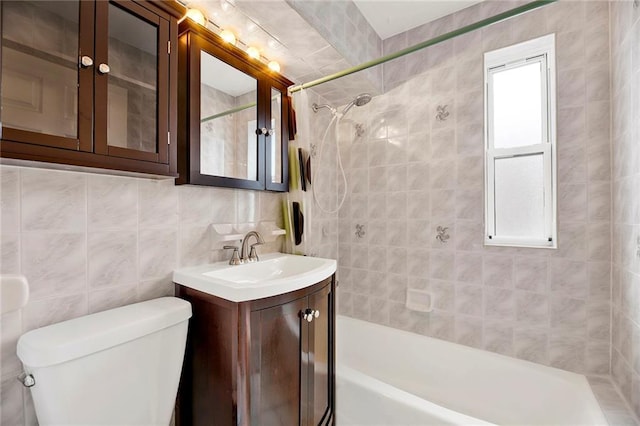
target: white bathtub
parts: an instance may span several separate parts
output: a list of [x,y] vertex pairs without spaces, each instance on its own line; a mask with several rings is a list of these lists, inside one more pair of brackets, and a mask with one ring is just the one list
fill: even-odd
[[337,316],[337,422],[338,426],[357,425],[366,426],[499,424],[506,425],[607,425],[606,420],[584,376],[553,368],[346,317]]

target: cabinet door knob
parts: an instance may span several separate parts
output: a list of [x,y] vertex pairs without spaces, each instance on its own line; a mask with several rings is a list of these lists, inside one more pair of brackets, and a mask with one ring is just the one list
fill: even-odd
[[273,135],[273,129],[268,129],[265,127],[255,130],[257,135],[261,135],[270,136],[272,133]]
[[98,68],[98,71],[102,74],[107,74],[110,72],[110,68],[107,64],[103,63],[101,63]]
[[83,68],[87,68],[93,65],[93,60],[91,57],[87,56],[82,56],[80,60],[80,66]]
[[314,313],[315,311],[311,309],[306,309],[303,313],[302,318],[308,322],[312,322],[314,318]]

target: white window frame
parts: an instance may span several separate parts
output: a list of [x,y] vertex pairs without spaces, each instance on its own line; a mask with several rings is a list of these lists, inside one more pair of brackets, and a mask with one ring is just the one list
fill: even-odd
[[[485,122],[485,234],[484,241],[485,245],[500,246],[557,248],[557,200],[556,149],[556,107],[555,60],[555,35],[551,34],[542,37],[493,51],[484,53],[484,70],[485,94],[484,98]],[[494,165],[496,159],[542,154],[544,171],[544,218],[546,239],[534,239],[529,237],[507,236],[495,235],[495,174]],[[542,139],[539,144],[530,145],[513,148],[495,148],[493,138],[493,104],[492,77],[495,72],[518,67],[535,61],[542,62],[542,110],[543,124]]]

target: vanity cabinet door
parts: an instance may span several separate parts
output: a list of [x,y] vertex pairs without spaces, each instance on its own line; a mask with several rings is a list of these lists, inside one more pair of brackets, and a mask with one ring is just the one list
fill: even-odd
[[[310,426],[329,425],[332,419],[334,371],[333,332],[333,304],[332,283],[329,279],[321,289],[307,296],[279,305],[251,312],[251,362],[252,366],[251,383],[251,424],[258,426],[286,426],[293,425]],[[308,322],[305,317],[310,311],[314,311],[312,320]]]
[[334,338],[333,319],[333,302],[331,290],[331,285],[327,285],[321,290],[309,296],[308,306],[316,312],[314,319],[308,326],[308,362],[309,370],[307,383],[308,401],[308,426],[328,425],[331,420],[332,414],[333,383],[334,377],[333,344]]
[[307,381],[306,372],[307,360],[302,358],[302,327],[306,327],[306,322],[301,319],[300,312],[306,308],[307,297],[289,303],[251,312],[252,365],[251,386],[251,424],[256,426],[297,425],[301,424],[301,384]]

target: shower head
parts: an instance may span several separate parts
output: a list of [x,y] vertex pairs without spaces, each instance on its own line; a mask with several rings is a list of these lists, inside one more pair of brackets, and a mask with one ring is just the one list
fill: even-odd
[[344,115],[351,109],[354,105],[358,107],[365,105],[371,101],[372,97],[369,93],[363,93],[358,95],[342,110],[341,114]]
[[[362,93],[355,97],[352,101],[347,104],[340,114],[342,116],[346,114],[354,105],[359,107],[365,105],[371,101],[372,97],[369,93]],[[338,114],[337,110],[332,106],[327,104],[319,105],[315,103],[311,105],[314,112],[318,112],[320,109],[325,108],[329,109],[333,115]]]

